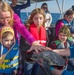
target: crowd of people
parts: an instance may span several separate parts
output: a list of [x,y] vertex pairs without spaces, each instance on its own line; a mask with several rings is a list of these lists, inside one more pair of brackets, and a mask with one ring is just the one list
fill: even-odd
[[[69,10],[64,14],[64,18],[59,20],[56,22],[55,29],[55,35],[53,40],[51,44],[49,46],[48,44],[50,40],[49,38],[50,32],[51,34],[53,33],[49,30],[52,20],[52,16],[48,9],[48,7],[47,3],[43,3],[41,7],[42,8],[36,8],[31,12],[30,16],[25,23],[25,24],[22,23],[20,17],[20,10],[29,6],[30,6],[30,0],[27,0],[27,3],[26,3],[22,5],[17,5],[17,0],[12,0],[12,4],[10,5],[9,5],[5,2],[4,1],[0,1],[0,75],[37,75],[37,74],[39,75],[36,71],[39,66],[40,68],[40,65],[39,64],[34,62],[31,58],[32,54],[35,52],[39,53],[40,52],[44,50],[51,50],[57,53],[62,56],[65,60],[66,64],[64,65],[68,68],[63,68],[61,70],[52,66],[52,67],[49,66],[51,71],[53,75],[74,75],[74,69],[69,68],[70,66],[71,68],[74,63],[74,59],[72,59],[71,63],[71,66],[67,61],[72,58],[74,58],[74,28],[70,23],[74,18],[74,10]],[[21,34],[21,38],[20,36]],[[41,71],[43,71],[42,69]]]

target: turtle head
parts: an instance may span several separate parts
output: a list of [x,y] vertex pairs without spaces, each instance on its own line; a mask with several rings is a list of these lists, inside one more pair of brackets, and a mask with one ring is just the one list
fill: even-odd
[[32,55],[31,59],[34,61],[37,61],[38,59],[38,55],[35,51]]
[[40,55],[40,53],[38,53],[34,52],[31,59],[34,61],[35,61],[40,65],[43,67],[43,60]]

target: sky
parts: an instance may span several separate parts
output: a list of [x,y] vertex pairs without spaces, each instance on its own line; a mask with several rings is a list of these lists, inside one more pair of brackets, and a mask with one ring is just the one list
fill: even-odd
[[[33,11],[32,10],[36,8],[40,8],[42,4],[42,3],[46,2],[48,4],[48,8],[51,13],[60,13],[56,0],[54,0],[50,1],[38,2],[36,6],[36,3],[30,4],[32,5],[24,10],[29,12]],[[58,0],[58,2],[62,13],[62,1],[63,1],[63,12],[64,12],[69,9],[74,5],[74,0],[63,0]],[[24,11],[23,9],[22,11]]]

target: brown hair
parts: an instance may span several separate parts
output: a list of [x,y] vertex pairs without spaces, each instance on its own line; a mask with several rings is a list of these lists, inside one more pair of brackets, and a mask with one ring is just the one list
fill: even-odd
[[65,15],[69,15],[67,16],[72,15],[74,14],[74,11],[72,10],[67,10],[65,14],[64,15],[65,18]]
[[26,22],[26,25],[25,25],[28,29],[31,23],[32,25],[33,21],[33,17],[38,13],[42,14],[44,18],[43,26],[44,24],[45,26],[45,17],[44,12],[41,8],[38,8],[34,9],[31,13],[31,14],[29,18]]

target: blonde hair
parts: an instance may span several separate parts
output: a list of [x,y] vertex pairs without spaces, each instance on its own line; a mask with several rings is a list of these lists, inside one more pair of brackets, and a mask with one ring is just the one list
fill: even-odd
[[4,11],[5,12],[9,11],[11,16],[11,18],[9,24],[11,27],[13,24],[13,10],[11,8],[6,2],[0,1],[0,11]]
[[71,36],[70,29],[69,30],[68,26],[64,25],[59,31],[59,34],[62,33],[66,34],[67,37],[70,37]]
[[44,19],[43,26],[45,25],[45,16],[44,12],[41,8],[38,8],[34,9],[31,13],[31,14],[29,18],[26,22],[26,25],[25,25],[28,29],[30,25],[31,24],[33,23],[33,17],[38,13],[43,15]]
[[8,31],[6,32],[4,32],[2,36],[2,39],[5,38],[9,35],[13,35],[14,36],[12,32]]

